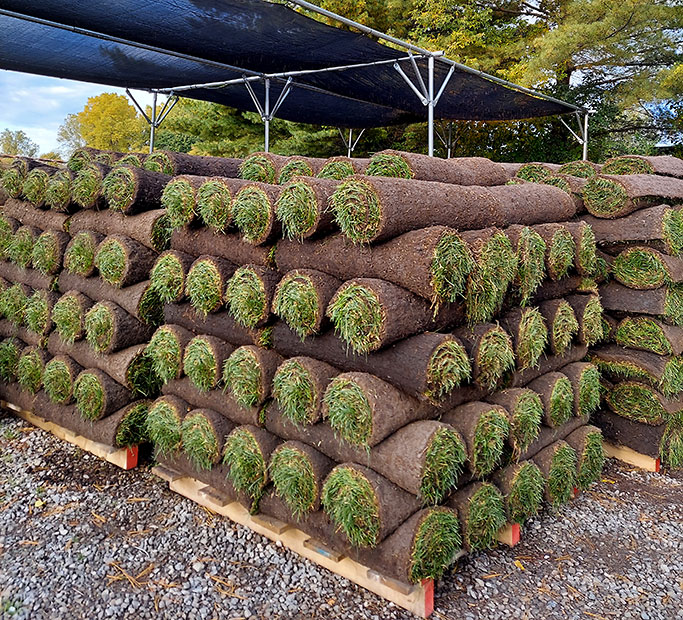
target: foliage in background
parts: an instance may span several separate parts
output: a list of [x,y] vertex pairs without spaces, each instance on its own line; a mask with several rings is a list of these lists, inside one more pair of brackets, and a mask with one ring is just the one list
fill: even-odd
[[31,140],[27,134],[23,130],[13,131],[9,129],[4,129],[0,134],[0,153],[7,155],[14,155],[30,157],[34,157],[38,155],[39,146]]

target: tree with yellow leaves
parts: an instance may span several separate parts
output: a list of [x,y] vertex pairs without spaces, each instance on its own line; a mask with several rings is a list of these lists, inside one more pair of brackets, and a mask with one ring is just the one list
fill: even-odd
[[125,96],[112,93],[105,93],[89,98],[84,109],[76,115],[81,135],[87,145],[99,149],[121,151],[141,150],[146,139],[146,126],[144,120],[137,113],[134,107],[130,104]]

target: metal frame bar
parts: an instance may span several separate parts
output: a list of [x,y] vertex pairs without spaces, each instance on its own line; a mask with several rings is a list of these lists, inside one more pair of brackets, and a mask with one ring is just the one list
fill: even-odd
[[153,96],[152,115],[151,120],[128,88],[125,91],[127,95],[132,101],[134,105],[146,120],[150,126],[150,154],[154,151],[154,147],[156,131],[166,118],[176,104],[179,98],[172,93],[168,97],[160,110],[157,114],[157,105],[158,91],[152,91]]
[[559,116],[559,120],[572,135],[582,146],[582,159],[587,161],[588,155],[588,133],[589,113],[587,110],[583,115],[583,119],[580,117],[582,116],[580,112],[576,110],[575,115],[578,125],[578,130],[581,135],[577,134],[563,118]]
[[349,134],[348,141],[345,137],[340,128],[337,129],[340,135],[344,145],[347,149],[347,156],[351,159],[352,154],[365,131],[366,131],[366,128],[362,128],[354,142],[353,137],[353,128],[349,129]]
[[262,106],[251,84],[252,80],[248,80],[245,76],[244,84],[264,124],[264,151],[269,153],[270,133],[270,124],[278,110],[288,95],[291,91],[292,77],[288,78],[271,111],[270,102],[270,78],[264,78],[264,85],[265,92],[264,101],[264,105]]

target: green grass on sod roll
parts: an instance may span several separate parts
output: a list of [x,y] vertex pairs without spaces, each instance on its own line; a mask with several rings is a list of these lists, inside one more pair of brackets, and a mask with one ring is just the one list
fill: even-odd
[[270,200],[267,194],[261,188],[249,186],[239,191],[235,197],[233,204],[233,218],[235,224],[242,234],[244,240],[248,242],[256,242],[260,240],[265,232],[269,221],[270,211]]
[[481,339],[478,352],[478,363],[479,373],[476,379],[478,384],[486,389],[491,390],[495,389],[515,367],[515,356],[510,336],[501,329],[490,329]]
[[508,287],[515,277],[517,270],[517,259],[512,247],[510,240],[504,233],[498,232],[487,239],[477,259],[476,264],[469,277],[465,299],[467,320],[470,325],[490,320],[501,308]]
[[430,358],[427,370],[427,382],[428,388],[426,396],[431,399],[437,401],[457,387],[471,380],[471,365],[466,350],[457,341],[447,340],[437,346]]
[[15,340],[11,338],[7,338],[0,342],[0,380],[7,382],[15,381],[20,352],[18,346]]
[[85,315],[85,329],[86,339],[89,345],[97,352],[103,352],[110,346],[114,333],[114,318],[109,308],[102,303],[96,303]]
[[273,310],[302,340],[315,332],[318,316],[318,294],[312,281],[308,276],[297,273],[290,273],[284,277],[277,289],[273,302]]
[[144,353],[137,356],[130,364],[126,370],[126,382],[130,389],[134,397],[147,398],[152,398],[158,395],[162,382],[158,375],[154,372],[152,359]]
[[339,466],[330,473],[323,487],[321,500],[325,510],[331,519],[345,534],[353,546],[360,547],[373,547],[377,544],[381,526],[377,499],[370,483],[361,473],[349,467]]
[[539,181],[542,184],[551,185],[560,189],[566,193],[571,195],[571,188],[569,184],[566,180],[561,177],[557,176],[551,174],[551,175]]
[[536,366],[538,361],[545,350],[548,342],[548,330],[544,319],[538,308],[528,308],[523,312],[519,327],[519,340],[516,353],[520,369],[523,369]]
[[220,274],[213,263],[209,260],[203,260],[194,263],[187,275],[186,280],[186,293],[194,309],[201,315],[205,316],[220,304],[222,299],[222,280]]
[[339,337],[357,353],[364,354],[373,350],[382,339],[382,326],[384,318],[384,311],[376,294],[371,290],[361,285],[354,284],[345,287],[328,306],[327,313],[332,322]]
[[553,341],[559,354],[563,354],[570,345],[575,335],[578,333],[579,327],[575,314],[571,306],[567,302],[563,302],[555,316],[555,318],[551,327]]
[[73,182],[72,189],[72,200],[82,207],[87,207],[93,204],[97,196],[101,192],[102,186],[102,180],[97,168],[93,167],[87,167],[80,170]]
[[667,209],[662,220],[662,234],[667,245],[667,249],[669,254],[676,257],[680,257],[683,253],[683,210],[679,209]]
[[316,205],[317,199],[314,191],[306,182],[296,181],[288,184],[281,192],[276,203],[276,210],[277,218],[282,222],[283,238],[301,241],[306,233],[313,227],[316,221],[317,213]]
[[273,330],[273,325],[266,327],[259,330],[256,345],[262,348],[268,349],[273,348],[273,340],[272,336]]
[[436,297],[432,301],[437,305],[439,301],[454,302],[465,297],[468,276],[476,266],[473,256],[468,246],[456,232],[447,232],[442,235],[437,244],[430,270],[431,276],[431,284]]
[[162,194],[161,201],[162,206],[166,209],[170,224],[173,229],[180,228],[190,223],[195,215],[196,200],[195,191],[191,184],[185,179],[181,177],[171,180],[165,187]]
[[549,409],[549,417],[555,426],[563,424],[570,420],[573,415],[574,396],[572,384],[567,377],[561,377],[555,383],[550,396]]
[[64,266],[66,270],[74,274],[84,276],[88,275],[92,269],[95,262],[95,256],[97,249],[89,232],[79,232],[72,240],[69,247],[65,253],[64,260]]
[[517,256],[517,270],[516,279],[521,306],[526,306],[535,292],[541,284],[545,277],[545,263],[546,243],[540,235],[529,227],[524,227],[518,239]]
[[239,170],[241,178],[246,180],[273,184],[275,181],[276,170],[269,158],[263,155],[252,155],[244,160],[240,166]]
[[465,528],[465,539],[471,550],[480,550],[492,548],[496,545],[498,531],[505,525],[506,519],[504,500],[499,490],[492,484],[484,483],[481,488],[474,493],[470,499],[467,522]]
[[307,370],[297,360],[286,360],[277,370],[273,379],[273,396],[277,401],[283,415],[298,425],[306,425],[311,423],[316,412],[316,400],[315,387]]
[[473,453],[470,464],[473,472],[478,476],[484,476],[493,472],[500,461],[505,443],[510,431],[510,424],[507,416],[497,409],[492,409],[482,414],[476,427],[473,440]]
[[525,462],[520,467],[513,479],[507,499],[508,518],[509,522],[522,525],[530,518],[538,514],[541,508],[545,483],[542,472],[533,462]]
[[105,405],[105,398],[104,389],[97,376],[88,372],[79,374],[74,384],[74,398],[76,402],[76,407],[82,417],[89,420],[97,420]]
[[605,460],[605,455],[603,447],[603,438],[601,433],[597,431],[588,434],[582,454],[578,455],[579,461],[578,467],[577,482],[578,487],[582,490],[586,490],[591,484],[599,479],[602,472]]
[[81,305],[76,297],[71,295],[64,295],[55,303],[52,313],[52,319],[55,325],[56,330],[63,341],[69,343],[73,343],[80,332],[83,318]]
[[128,153],[115,162],[114,162],[116,166],[130,165],[138,168],[142,167],[142,161],[139,154],[133,153]]
[[146,434],[149,439],[154,445],[158,453],[165,456],[171,455],[177,451],[181,445],[181,423],[178,412],[169,403],[161,398],[153,403],[148,412],[146,422]]
[[224,385],[229,388],[237,403],[246,408],[253,407],[258,404],[261,393],[261,371],[258,359],[251,350],[241,347],[234,351],[224,364],[223,373]]
[[107,174],[102,184],[103,193],[108,204],[110,210],[117,211],[125,211],[133,202],[136,188],[135,175],[133,171],[124,167],[117,167]]
[[174,175],[175,173],[174,167],[167,154],[162,152],[155,152],[147,156],[143,165],[144,169],[169,175]]
[[242,266],[235,272],[228,282],[225,294],[225,300],[230,312],[237,322],[246,327],[253,327],[262,319],[267,303],[266,294],[263,282],[250,266]]
[[530,163],[522,166],[517,172],[516,177],[531,182],[540,182],[554,175],[553,173],[541,164]]
[[95,264],[98,269],[101,278],[108,283],[115,286],[119,284],[124,276],[127,264],[127,257],[125,249],[117,239],[107,239],[100,245],[95,257]]
[[115,445],[120,448],[135,446],[147,442],[146,427],[146,419],[149,409],[149,402],[141,402],[131,406],[121,421],[118,427],[115,439]]
[[354,382],[345,378],[337,377],[331,381],[326,390],[323,398],[330,424],[340,437],[350,443],[361,446],[366,446],[372,432],[372,411],[369,403],[362,389]]
[[31,262],[34,239],[31,230],[25,227],[20,227],[15,233],[8,247],[8,255],[11,261],[20,267],[25,268],[29,267]]
[[646,386],[635,383],[618,383],[606,395],[606,399],[612,410],[619,415],[634,421],[647,424],[657,424],[668,417],[668,413],[663,407],[651,389]]
[[52,402],[60,404],[64,404],[68,402],[71,396],[73,388],[73,381],[67,365],[64,361],[57,359],[53,359],[46,364],[43,373],[43,383],[44,389],[47,395]]
[[672,415],[667,423],[660,445],[660,455],[665,463],[670,467],[675,469],[683,467],[683,412],[678,412]]
[[83,148],[79,148],[72,154],[67,163],[67,168],[75,172],[79,171],[93,161],[93,157],[89,151]]
[[665,316],[671,323],[677,326],[683,326],[683,284],[672,284],[667,287],[665,302]]
[[41,334],[45,333],[47,325],[50,319],[50,309],[45,291],[35,291],[33,295],[27,300],[24,317],[27,328],[32,332],[36,334]]
[[674,354],[670,343],[667,339],[662,328],[654,319],[647,317],[640,316],[638,317],[627,317],[619,323],[615,333],[615,340],[617,344],[626,347],[635,347],[656,353],[660,355],[669,355]]
[[140,320],[144,323],[151,326],[156,327],[164,323],[164,305],[159,295],[150,285],[143,294],[138,305],[138,315]]
[[27,201],[34,205],[39,205],[43,203],[45,196],[50,176],[43,170],[37,168],[30,171],[23,183],[23,193]]
[[423,519],[418,528],[415,538],[411,556],[410,579],[412,583],[419,583],[424,579],[439,579],[451,563],[462,544],[459,519],[456,514],[452,511],[441,508],[435,508]]
[[313,176],[313,171],[310,165],[304,159],[299,159],[295,160],[292,160],[286,163],[279,172],[278,182],[280,185],[284,185],[290,181],[294,176]]
[[314,472],[307,455],[294,447],[285,445],[278,449],[272,454],[269,467],[269,474],[277,493],[284,499],[296,519],[300,518],[313,509],[317,495],[317,491]]
[[588,346],[592,346],[604,338],[604,329],[602,320],[603,312],[603,307],[597,296],[588,301],[585,307],[583,315],[583,327],[584,337]]
[[2,173],[2,185],[11,198],[17,198],[22,194],[24,179],[19,170],[13,168],[9,168]]
[[183,266],[176,256],[172,254],[165,254],[157,260],[150,273],[150,282],[152,287],[158,294],[162,302],[169,303],[178,299],[182,292],[185,276]]
[[653,174],[654,170],[651,164],[645,160],[635,157],[623,156],[614,158],[604,164],[601,170],[602,174],[620,175],[641,174]]
[[19,357],[16,374],[18,383],[24,389],[34,394],[41,388],[44,367],[42,358],[36,350],[30,350]]
[[365,174],[372,176],[380,176],[410,179],[414,176],[410,167],[404,158],[399,155],[391,154],[385,154],[381,153],[373,156],[366,170]]
[[71,177],[67,171],[61,170],[53,174],[49,181],[46,191],[45,198],[45,202],[52,209],[59,211],[65,210],[71,201],[72,189],[72,181]]
[[376,235],[380,223],[381,211],[378,197],[370,184],[364,181],[356,179],[349,179],[340,184],[330,198],[330,207],[334,213],[335,219],[343,234],[355,243],[366,243]]
[[200,186],[196,196],[196,208],[204,224],[210,228],[215,232],[225,232],[232,221],[232,196],[230,191],[223,183],[213,180],[208,180]]
[[[667,386],[668,381],[664,381],[667,374],[666,369],[661,383],[658,378],[643,368],[627,361],[613,361],[603,360],[596,358],[594,362],[601,372],[612,375],[625,380],[632,380],[641,381],[655,386],[666,395],[675,395],[676,392],[672,392],[668,391]],[[677,370],[670,370],[668,374],[671,379],[680,373],[680,362],[675,364]]]
[[153,370],[163,383],[167,383],[177,377],[182,366],[183,362],[183,353],[178,339],[172,330],[162,325],[153,335],[145,350],[151,360]]
[[609,179],[596,177],[588,180],[585,185],[583,191],[584,200],[592,212],[604,217],[608,217],[618,212],[623,204],[628,198],[627,192],[622,185]]
[[351,163],[346,161],[332,161],[325,164],[317,176],[319,178],[324,178],[338,180],[342,180],[355,174],[355,172]]
[[582,226],[577,256],[577,264],[587,276],[595,276],[598,270],[598,259],[596,251],[596,240],[594,232],[590,225]]
[[583,161],[575,161],[564,164],[559,168],[558,173],[581,178],[589,178],[597,175],[595,168],[590,164]]
[[23,288],[20,284],[14,284],[2,292],[0,300],[2,311],[6,318],[15,326],[21,326],[25,320],[25,312],[28,300]]
[[53,273],[58,265],[60,257],[58,244],[55,235],[50,231],[46,231],[41,234],[35,242],[32,249],[32,266],[43,274],[48,274]]
[[552,237],[546,265],[548,272],[554,279],[558,280],[566,276],[574,263],[576,251],[576,247],[574,239],[567,229],[562,228],[556,231]]
[[547,482],[548,492],[553,506],[558,506],[567,503],[573,496],[576,484],[577,458],[576,452],[569,445],[561,445],[555,452],[552,459]]
[[216,378],[218,370],[216,358],[208,342],[200,336],[192,339],[186,346],[183,361],[183,366],[184,372],[199,391],[207,391],[215,387]]
[[223,463],[229,466],[229,477],[235,489],[248,495],[251,500],[259,500],[268,481],[268,469],[256,439],[248,429],[242,428],[237,428],[225,439]]
[[197,470],[209,470],[220,456],[218,439],[210,422],[202,413],[191,413],[184,418],[181,424],[182,450]]
[[466,447],[458,433],[446,427],[441,427],[431,437],[426,453],[420,486],[420,497],[424,505],[438,505],[455,488],[458,478],[462,472],[467,456]]
[[656,288],[670,281],[670,277],[665,266],[657,254],[645,248],[632,248],[621,253],[614,259],[612,267],[613,272],[618,281],[626,286],[639,289],[644,288]]
[[516,452],[521,453],[525,451],[538,436],[539,431],[543,414],[543,405],[540,396],[531,390],[526,390],[519,398],[514,409],[510,412],[511,416],[510,429],[510,436],[513,438]]
[[160,252],[166,250],[170,247],[171,238],[173,230],[170,219],[166,213],[155,220],[151,233],[151,244],[154,249]]
[[600,372],[594,364],[582,370],[579,380],[579,400],[578,407],[580,416],[591,415],[596,411],[600,404],[601,395]]
[[10,244],[13,237],[13,232],[9,222],[4,216],[0,216],[0,259],[5,259],[8,255],[8,249]]

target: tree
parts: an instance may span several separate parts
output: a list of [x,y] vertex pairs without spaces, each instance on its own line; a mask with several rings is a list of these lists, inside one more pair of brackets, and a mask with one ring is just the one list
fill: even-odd
[[88,146],[101,149],[121,151],[140,150],[146,141],[145,121],[136,112],[135,108],[130,104],[125,96],[112,93],[104,93],[97,96],[89,98],[84,109],[76,115],[80,130],[80,135]]
[[40,155],[40,159],[52,160],[56,160],[57,161],[61,160],[61,156],[59,152],[55,151],[48,151],[50,152],[43,153]]
[[23,130],[13,131],[5,128],[0,134],[0,153],[8,155],[14,155],[30,157],[34,157],[38,154],[39,147],[35,142],[31,140],[27,134]]
[[69,114],[62,125],[58,128],[57,141],[61,148],[62,155],[67,159],[77,149],[87,145],[83,137],[79,117],[77,114]]

